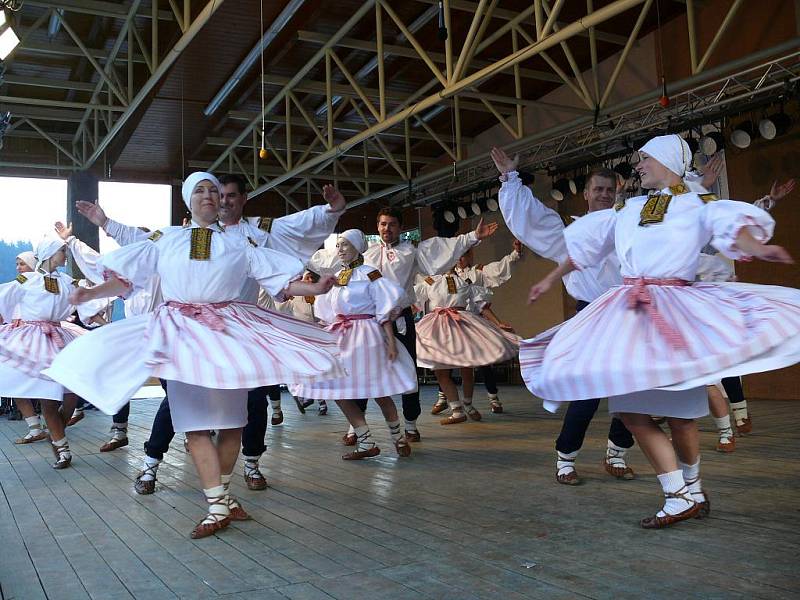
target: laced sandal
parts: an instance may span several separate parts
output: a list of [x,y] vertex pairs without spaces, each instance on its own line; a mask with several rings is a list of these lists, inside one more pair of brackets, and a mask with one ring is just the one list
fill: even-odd
[[738,435],[744,435],[748,434],[752,432],[752,421],[749,417],[742,420],[741,424],[736,423],[736,430]]
[[74,425],[85,418],[84,411],[80,411],[73,414],[66,422],[66,428]]
[[327,404],[320,404],[318,408],[318,415],[320,416],[324,416],[328,414],[328,409]]
[[252,519],[251,515],[245,510],[234,496],[228,494],[228,505],[230,513],[229,516],[231,521],[244,521]]
[[668,527],[678,522],[696,517],[700,510],[700,504],[695,501],[688,491],[684,493],[664,493],[665,498],[680,498],[691,503],[691,506],[683,511],[674,515],[668,514],[661,516],[657,514],[643,519],[640,522],[641,527],[647,529],[659,529]]
[[[114,427],[116,428],[112,428],[112,438],[100,447],[100,452],[106,452],[113,451],[119,448],[127,446],[129,443],[127,436],[127,428],[122,429]],[[115,437],[117,432],[121,433],[123,437]]]
[[467,421],[467,416],[463,411],[458,413],[454,413],[445,418],[440,420],[440,425],[449,425],[462,423]]
[[476,421],[482,421],[482,415],[472,404],[465,406],[466,414],[471,420]]
[[[144,470],[139,471],[135,480],[134,487],[137,494],[142,495],[149,495],[154,493],[157,476],[157,471],[159,464],[148,466],[143,469]],[[154,477],[150,480],[143,480],[142,477],[146,475]]]
[[293,398],[298,409],[301,414],[305,414],[306,410],[305,410],[313,401],[313,400],[309,402],[304,399],[296,397]]
[[228,526],[231,521],[230,510],[228,506],[228,498],[225,496],[218,496],[206,499],[209,505],[209,512],[205,518],[194,528],[190,535],[192,539],[199,539],[207,537]]
[[447,402],[442,403],[438,403],[440,402],[435,403],[431,410],[431,415],[437,415],[447,410],[448,406]]
[[613,448],[607,448],[607,454],[603,462],[605,471],[610,475],[618,479],[629,480],[635,479],[635,474],[632,468],[627,465],[624,459],[624,452],[621,452]]
[[405,437],[401,437],[394,442],[397,453],[400,457],[407,457],[411,455],[411,447],[409,443]]
[[342,438],[343,445],[348,446],[355,446],[357,442],[357,437],[355,433],[346,433]]
[[258,462],[245,461],[245,467],[244,476],[245,482],[249,490],[256,491],[265,490],[268,486],[267,481],[261,472]]
[[[281,425],[284,421],[284,416],[282,411],[274,411],[271,418],[271,426],[277,426]],[[303,409],[302,413],[305,414],[305,412]]]
[[72,457],[68,443],[61,446],[56,446],[50,443],[57,461],[51,465],[53,469],[61,470],[69,467],[71,463]]
[[716,451],[722,453],[731,453],[735,451],[736,447],[736,443],[735,439],[732,435],[731,437],[720,437],[716,445]]
[[43,428],[39,427],[33,427],[35,428],[30,428],[28,432],[24,437],[15,439],[14,443],[19,445],[28,444],[44,440],[48,438],[48,434]]
[[[698,512],[694,518],[700,519],[707,518],[710,514],[710,501],[708,493],[702,488],[700,492],[706,500],[702,501],[695,500],[699,508]],[[698,478],[690,480],[685,480],[687,487],[692,485],[697,482]],[[692,494],[693,500],[694,498],[694,494]]]
[[556,479],[558,483],[572,486],[579,485],[580,481],[576,469],[574,468],[575,458],[567,459],[559,457],[558,462],[570,463],[568,464],[557,468]]
[[378,456],[381,452],[379,447],[376,445],[370,448],[362,450],[357,450],[343,455],[341,459],[350,461],[353,460],[364,460],[362,459]]
[[411,431],[407,430],[404,430],[405,440],[411,443],[417,443],[421,442],[421,436],[418,430]]
[[490,411],[494,414],[503,414],[503,406],[498,399],[492,399],[489,404]]

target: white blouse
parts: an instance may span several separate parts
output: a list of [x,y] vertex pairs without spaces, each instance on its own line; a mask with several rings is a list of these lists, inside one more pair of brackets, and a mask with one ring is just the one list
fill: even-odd
[[[730,259],[748,258],[736,245],[736,237],[742,228],[746,228],[760,242],[764,243],[771,237],[774,229],[774,221],[768,213],[748,203],[729,200],[704,201],[697,193],[689,192],[672,196],[662,222],[640,225],[647,196],[640,196],[627,200],[622,208],[594,212],[577,221],[565,230],[565,237],[570,258],[579,269],[595,264],[614,251],[620,261],[622,277],[674,278],[693,281],[697,275],[701,249],[709,243]],[[669,188],[660,192],[669,196]]]
[[[297,259],[267,248],[255,247],[242,234],[226,232],[218,223],[205,228],[194,223],[185,227],[171,227],[155,232],[146,240],[125,246],[100,257],[99,265],[126,280],[136,288],[143,288],[154,274],[161,278],[161,289],[164,300],[186,303],[207,303],[239,301],[243,282],[248,278],[252,278],[271,295],[280,297],[287,286],[302,275],[304,265]],[[203,257],[207,249],[208,258],[191,258],[193,236],[202,237],[210,236],[210,242],[207,248],[200,247],[197,256]]]
[[420,304],[427,305],[427,311],[431,311],[436,308],[447,308],[458,307],[465,308],[471,312],[477,313],[490,303],[492,295],[490,291],[483,287],[468,283],[453,272],[443,275],[429,276],[415,287],[415,292],[417,300]]
[[[326,294],[317,297],[314,306],[314,312],[319,319],[326,323],[334,323],[337,319],[337,315],[348,315],[365,314],[374,315],[377,322],[381,324],[394,318],[395,314],[399,312],[404,293],[398,285],[383,276],[372,266],[362,265],[354,268],[351,276],[346,285],[336,285]],[[342,273],[342,268],[337,273],[337,277]]]
[[454,269],[457,275],[466,281],[467,279],[474,284],[485,287],[490,288],[498,287],[510,280],[512,275],[512,265],[520,259],[520,253],[513,251],[501,259],[484,265],[474,265],[464,268],[456,265]]
[[[49,321],[58,322],[68,319],[75,310],[75,306],[70,303],[69,296],[79,283],[66,273],[56,271],[47,275],[40,271],[24,274],[27,280],[24,284],[16,280],[0,285],[0,314],[7,318],[17,318],[27,321]],[[52,281],[46,289],[45,284],[47,279]]]

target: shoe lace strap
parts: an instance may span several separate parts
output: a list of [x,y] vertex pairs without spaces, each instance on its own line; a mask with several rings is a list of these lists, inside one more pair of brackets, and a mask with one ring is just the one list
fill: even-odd
[[206,500],[209,505],[208,513],[201,523],[203,525],[212,525],[220,522],[230,515],[229,495],[225,495],[212,497],[206,497]]

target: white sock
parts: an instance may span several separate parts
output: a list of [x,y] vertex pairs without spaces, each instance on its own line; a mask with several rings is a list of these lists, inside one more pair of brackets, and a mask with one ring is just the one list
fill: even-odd
[[74,410],[72,417],[73,416],[78,416],[79,414],[83,414],[84,410],[84,408],[82,407],[76,407]]
[[574,471],[574,463],[581,449],[568,453],[557,451],[557,476],[566,475]]
[[127,438],[127,422],[125,423],[116,423],[112,424],[111,430],[112,436],[112,440],[122,440]]
[[326,407],[327,405],[326,401],[324,400],[319,400],[318,403],[320,407]]
[[748,418],[747,401],[746,400],[734,403],[730,403],[734,418],[737,425],[741,425],[744,421],[744,420]]
[[471,406],[473,402],[473,398],[470,396],[471,397],[466,397],[466,395],[463,399],[463,403],[465,407],[467,407]]
[[66,437],[65,437],[60,440],[52,441],[52,443],[55,447],[59,449],[64,449],[58,453],[60,458],[61,457],[71,458],[71,453],[69,449],[68,441]]
[[261,458],[261,454],[257,456],[244,456],[244,471],[245,477],[253,477],[259,469],[258,468],[258,462]]
[[365,426],[356,427],[355,431],[357,438],[357,451],[371,450],[376,445],[372,439],[369,426],[365,425]]
[[59,440],[53,440],[52,443],[54,446],[59,447],[67,446],[68,445],[68,441],[66,437],[63,438]]
[[445,395],[442,391],[439,391],[437,395],[436,405],[446,405],[447,403],[447,399]]
[[[227,492],[223,484],[206,489],[203,489],[204,494],[209,505],[209,515],[217,515],[221,517],[229,516],[230,510],[227,501],[223,503],[211,503],[219,498],[227,499]],[[222,519],[216,519],[212,517],[207,517],[203,521],[203,523],[212,524]]]
[[495,401],[498,399],[498,395],[497,394],[487,393],[487,397],[489,401]]
[[350,435],[355,434],[355,429],[351,424],[348,429],[347,435]]
[[416,432],[417,430],[416,423],[416,419],[414,420],[407,420],[406,418],[405,423],[405,430],[411,432]]
[[696,502],[704,502],[706,499],[702,491],[702,481],[700,477],[700,460],[699,456],[697,461],[694,465],[689,465],[679,461],[679,465],[681,468],[684,480],[687,486],[689,491]]
[[611,466],[625,468],[627,467],[625,457],[627,449],[618,446],[609,439],[607,442],[606,462]]
[[402,436],[400,425],[400,419],[393,421],[386,421],[386,423],[389,428],[390,434],[394,442],[398,441]]
[[665,494],[675,494],[679,497],[666,497],[664,506],[657,514],[657,516],[676,515],[692,507],[694,503],[684,479],[682,470],[681,469],[667,473],[661,474],[657,476]]
[[158,459],[153,458],[149,456],[145,456],[144,462],[143,475],[139,478],[143,481],[155,481],[155,474],[151,475],[150,470],[154,473],[156,472],[161,461]]
[[725,444],[730,443],[730,439],[734,437],[729,415],[725,415],[724,417],[714,417],[713,419],[718,430],[720,441],[720,443]]
[[42,428],[40,417],[37,415],[33,415],[35,416],[24,418],[30,430],[31,429],[41,429]]

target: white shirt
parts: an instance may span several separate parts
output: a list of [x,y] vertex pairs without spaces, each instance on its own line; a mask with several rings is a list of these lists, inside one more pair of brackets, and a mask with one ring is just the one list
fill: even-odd
[[[337,315],[350,315],[365,314],[374,315],[377,322],[381,324],[393,318],[395,312],[399,312],[404,292],[397,284],[382,276],[374,267],[364,264],[354,268],[351,277],[346,285],[336,285],[327,293],[317,297],[315,304],[316,315],[325,323],[334,323],[337,319]],[[338,275],[343,269],[337,271]]]
[[[560,216],[534,197],[530,189],[521,182],[516,171],[508,172],[499,194],[500,208],[509,229],[519,240],[537,254],[559,264],[568,258],[567,248],[564,239],[565,226]],[[612,287],[621,284],[619,264],[614,254],[609,254],[601,261],[582,270],[569,273],[562,278],[568,293],[577,300],[591,302]]]
[[[451,238],[434,237],[423,241],[417,246],[405,240],[391,245],[381,242],[371,244],[363,255],[365,264],[379,270],[383,276],[401,287],[406,292],[400,306],[401,310],[411,305],[414,299],[414,279],[417,274],[440,274],[448,271],[464,253],[479,242],[474,231]],[[320,274],[328,274],[335,270],[338,262],[335,253],[323,249],[314,254],[309,263],[309,269]]]
[[[302,275],[303,265],[299,260],[273,250],[254,246],[241,234],[226,232],[218,223],[205,228],[194,223],[185,227],[170,227],[153,234],[150,239],[128,245],[100,257],[98,263],[103,269],[111,271],[137,288],[142,287],[154,274],[161,278],[161,290],[165,301],[175,301],[185,303],[208,303],[239,301],[243,282],[248,278],[254,279],[271,295],[280,296],[289,283]],[[190,258],[192,233],[196,229],[211,229],[210,256],[206,261]]]
[[[69,301],[69,295],[79,283],[70,276],[57,270],[48,275],[40,271],[24,274],[27,282],[21,283],[16,280],[0,285],[0,315],[12,315],[17,318],[27,321],[49,321],[58,322],[69,319],[75,308]],[[57,292],[53,293],[45,288],[45,278],[54,279],[57,283]]]
[[[773,235],[774,221],[768,213],[748,203],[729,200],[703,201],[697,193],[689,192],[672,196],[662,222],[640,226],[642,208],[649,197],[640,196],[628,200],[620,210],[610,209],[591,213],[566,229],[565,236],[570,258],[579,269],[594,264],[610,253],[615,253],[619,260],[623,277],[696,280],[701,250],[708,242],[730,259],[748,258],[736,245],[736,237],[743,226],[760,242],[765,242]],[[660,193],[670,194],[669,188]]]
[[429,276],[415,287],[416,299],[422,304],[426,305],[428,313],[436,308],[447,308],[460,307],[476,313],[488,305],[491,298],[491,292],[483,287],[468,283],[455,273],[448,273],[443,275]]
[[474,284],[488,288],[498,287],[510,280],[511,276],[512,265],[520,259],[520,254],[516,251],[512,251],[511,253],[499,260],[485,265],[473,265],[463,268],[456,264],[454,271],[463,279],[467,280]]

